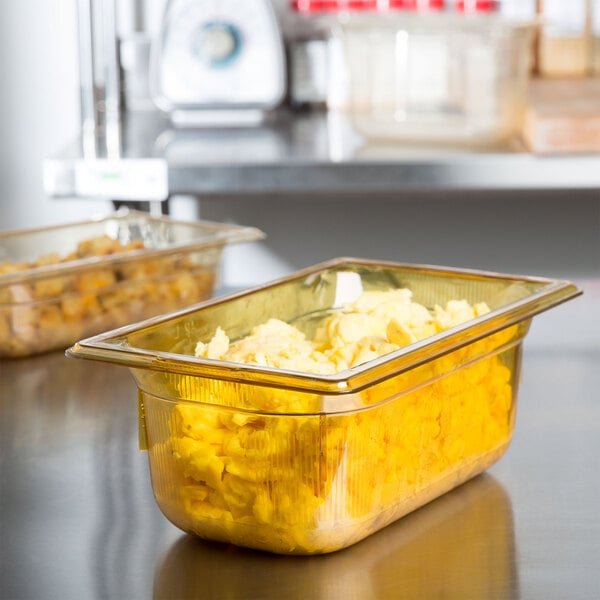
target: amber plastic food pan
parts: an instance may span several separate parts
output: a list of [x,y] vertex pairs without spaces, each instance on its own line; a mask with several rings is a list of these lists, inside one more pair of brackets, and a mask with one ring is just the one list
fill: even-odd
[[82,338],[193,304],[213,295],[222,250],[227,243],[260,240],[264,235],[255,228],[207,222],[184,222],[165,217],[155,217],[143,212],[125,210],[94,220],[41,228],[0,232],[0,357],[21,357],[67,347]]
[[[502,456],[510,442],[514,424],[523,339],[533,316],[582,293],[572,283],[564,281],[358,259],[335,259],[301,271],[272,283],[81,341],[69,350],[67,355],[116,363],[129,367],[139,387],[140,441],[148,455],[155,499],[166,517],[183,530],[203,538],[280,553],[295,554],[328,553],[351,545],[487,469]],[[210,340],[219,325],[233,338],[244,337],[256,325],[274,317],[295,325],[310,336],[327,315],[355,299],[362,291],[410,288],[414,300],[430,308],[454,299],[488,303],[491,312],[363,364],[332,375],[318,375],[194,357],[196,342]]]

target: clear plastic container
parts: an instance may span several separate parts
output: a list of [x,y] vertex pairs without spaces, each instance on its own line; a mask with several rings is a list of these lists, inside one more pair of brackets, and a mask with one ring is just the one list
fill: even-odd
[[[532,316],[581,293],[569,282],[354,259],[336,259],[293,274],[270,284],[82,341],[68,351],[68,355],[129,366],[139,387],[140,441],[148,453],[155,499],[166,517],[183,530],[199,537],[285,554],[325,554],[351,545],[487,469],[502,456],[509,444],[513,430],[521,361],[521,344]],[[328,315],[366,290],[386,290],[403,287],[413,290],[414,300],[428,307],[456,298],[487,302],[492,312],[337,374],[323,375],[194,357],[196,342],[210,340],[219,325],[235,340],[246,335],[255,326],[272,317],[291,323],[310,336]]]
[[214,289],[221,253],[227,243],[258,240],[264,235],[254,228],[205,222],[181,222],[165,217],[152,217],[146,213],[134,211],[121,211],[100,219],[41,228],[0,232],[0,357],[21,357],[67,347],[83,337],[183,307],[210,297]]
[[334,34],[344,50],[344,60],[348,70],[348,81],[351,113],[356,129],[367,138],[443,144],[489,145],[504,142],[517,134],[522,123],[532,57],[533,23],[518,23],[493,13],[452,13],[431,11],[423,13],[395,11],[384,14],[350,14],[340,18]]

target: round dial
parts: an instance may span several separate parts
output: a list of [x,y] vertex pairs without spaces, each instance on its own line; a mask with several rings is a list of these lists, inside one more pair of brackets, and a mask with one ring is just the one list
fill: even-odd
[[176,108],[272,107],[282,100],[285,89],[285,60],[279,26],[270,0],[168,0],[157,44],[153,46],[153,97],[160,107],[170,111]]
[[237,27],[230,23],[224,22],[212,21],[206,23],[199,27],[192,40],[192,49],[194,54],[209,66],[214,67],[224,67],[230,64],[239,56],[241,47],[241,36]]

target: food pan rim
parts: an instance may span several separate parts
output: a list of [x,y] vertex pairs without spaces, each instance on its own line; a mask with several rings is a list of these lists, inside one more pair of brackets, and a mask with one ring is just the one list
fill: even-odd
[[50,231],[57,231],[113,221],[126,221],[130,219],[141,219],[151,223],[181,226],[215,234],[208,239],[177,241],[160,248],[147,248],[116,253],[106,256],[72,260],[39,267],[34,267],[0,275],[0,288],[10,285],[27,283],[43,279],[86,271],[91,268],[101,268],[113,265],[147,260],[184,252],[196,252],[212,249],[221,249],[231,243],[259,241],[267,237],[260,229],[250,226],[223,223],[205,220],[186,221],[165,216],[155,216],[145,212],[131,209],[121,209],[96,218],[46,226],[4,231],[0,231],[0,245],[3,240]]
[[[566,280],[506,274],[480,270],[345,257],[332,259],[294,272],[288,275],[249,289],[200,302],[189,307],[106,332],[80,341],[66,351],[67,356],[119,364],[134,369],[148,369],[184,375],[316,393],[343,394],[359,391],[374,384],[423,364],[516,324],[529,320],[535,315],[582,294],[575,284]],[[330,375],[320,375],[200,358],[189,355],[147,350],[123,345],[124,336],[149,327],[271,288],[293,280],[302,278],[345,265],[363,266],[377,268],[395,268],[474,278],[513,280],[517,282],[543,284],[540,290],[484,315],[361,365]]]

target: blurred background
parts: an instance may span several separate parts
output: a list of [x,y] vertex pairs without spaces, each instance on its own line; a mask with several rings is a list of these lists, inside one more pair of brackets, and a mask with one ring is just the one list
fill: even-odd
[[18,3],[3,3],[0,7],[0,61],[3,84],[1,94],[0,129],[2,133],[0,177],[3,198],[0,204],[0,222],[2,230],[60,222],[79,217],[87,217],[91,211],[105,209],[107,204],[91,206],[79,200],[52,201],[45,195],[42,179],[42,164],[44,159],[58,151],[79,134],[79,91],[76,18],[75,3],[70,0],[53,0],[41,3],[28,0]]
[[[172,125],[175,108],[182,114],[207,99],[192,96],[171,76],[178,63],[169,53],[169,43],[180,44],[186,26],[173,15],[166,29],[165,2],[132,0],[117,3],[117,49],[121,59],[122,111],[142,117],[158,112],[139,70],[162,31],[163,104],[159,125],[135,125],[123,134],[124,141],[157,134],[150,151],[155,154],[167,131],[169,168],[187,166],[188,179],[172,190],[161,210],[181,219],[205,219],[256,226],[268,234],[265,242],[226,249],[221,283],[228,288],[252,285],[334,256],[347,255],[569,278],[584,282],[590,297],[599,297],[600,266],[600,142],[597,63],[597,18],[593,2],[547,3],[551,24],[525,48],[485,24],[475,46],[462,49],[470,62],[458,66],[488,74],[460,93],[476,95],[492,76],[500,81],[489,107],[518,101],[502,97],[510,87],[518,88],[514,73],[504,70],[497,57],[516,52],[510,59],[541,83],[567,80],[567,87],[582,86],[571,107],[588,116],[587,139],[571,138],[553,148],[515,128],[514,118],[491,124],[504,134],[508,123],[512,138],[497,140],[491,134],[489,145],[454,149],[431,133],[444,130],[426,121],[421,138],[398,125],[399,105],[389,106],[385,82],[386,47],[368,41],[398,34],[396,21],[372,24],[362,9],[353,14],[359,21],[341,64],[334,26],[349,3],[331,3],[323,20],[323,3],[273,0],[284,48],[284,95],[267,111],[269,126],[225,127],[225,133],[211,125]],[[5,230],[83,219],[110,211],[122,198],[73,190],[59,177],[44,179],[44,163],[55,158],[61,168],[82,133],[80,10],[87,4],[73,0],[20,1],[0,3],[1,124],[0,229]],[[440,43],[451,27],[460,34],[463,23],[450,20],[443,25],[433,24],[428,38],[416,39],[409,20],[402,35],[413,43],[414,72],[424,68],[428,77],[407,80],[415,90],[406,110],[443,110],[430,105],[448,86]],[[503,12],[505,17],[530,19],[538,8],[535,2],[505,2],[445,3],[443,19],[466,18],[465,12]],[[178,4],[196,6],[193,18],[208,23],[211,11],[222,15],[208,24],[223,25],[240,8],[255,31],[266,31],[251,3],[197,1]],[[215,61],[243,38],[210,30]],[[357,90],[373,89],[362,130],[356,129]],[[346,69],[363,86],[346,90],[346,116],[340,106],[340,74]],[[230,83],[227,100],[253,88],[247,78]],[[371,45],[381,54],[370,57],[379,75],[368,82],[364,63]],[[414,185],[407,181],[407,161],[419,166]],[[199,180],[215,175],[207,166],[221,169],[222,190],[216,175],[206,187]],[[437,2],[420,3],[422,13],[433,11]],[[263,70],[264,78],[277,86],[276,73]],[[286,111],[283,127],[271,114]],[[328,123],[325,129],[314,126],[314,115]],[[539,184],[545,173],[553,173],[552,182]],[[262,168],[282,162],[289,170]],[[466,131],[474,120],[447,134]],[[409,18],[423,18],[413,5]],[[480,93],[481,113],[486,106],[485,93]],[[552,87],[543,98],[546,105],[553,95]],[[384,33],[373,39],[373,26]],[[489,62],[472,63],[474,55]],[[228,175],[229,160],[237,168]],[[375,186],[379,171],[384,184]]]

